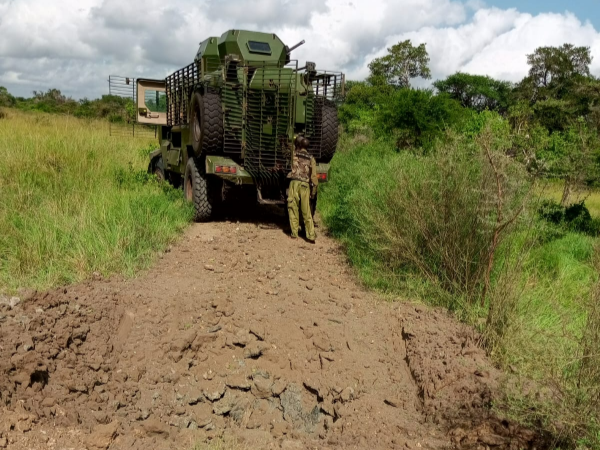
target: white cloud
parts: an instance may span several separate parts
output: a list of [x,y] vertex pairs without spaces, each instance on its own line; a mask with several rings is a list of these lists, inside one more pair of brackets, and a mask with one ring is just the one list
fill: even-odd
[[309,0],[302,2],[287,0],[200,0],[130,0],[126,2],[119,0],[0,0],[0,83],[18,95],[28,95],[33,91],[55,87],[74,97],[94,97],[106,92],[106,80],[109,74],[151,77],[163,77],[171,71],[190,63],[193,59],[200,41],[209,36],[217,36],[230,28],[248,28],[277,33],[289,46],[305,38],[307,44],[294,52],[295,59],[315,61],[320,68],[346,71],[349,78],[362,78],[368,74],[367,64],[374,57],[384,54],[386,48],[401,40],[411,39],[416,43],[427,42],[434,78],[444,77],[459,70],[516,81],[527,73],[526,54],[543,45],[560,45],[566,42],[591,47],[594,58],[591,71],[600,76],[600,34],[588,23],[583,23],[571,14],[541,14],[534,16],[511,9],[504,10],[486,7],[480,0]]

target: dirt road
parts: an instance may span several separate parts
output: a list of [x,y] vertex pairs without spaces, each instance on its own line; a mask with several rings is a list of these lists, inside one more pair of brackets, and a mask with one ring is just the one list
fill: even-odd
[[244,448],[393,449],[486,448],[523,448],[532,445],[534,435],[493,419],[487,410],[500,377],[477,346],[472,331],[444,313],[419,305],[387,302],[360,288],[335,241],[321,235],[316,245],[291,239],[269,218],[271,224],[226,222],[193,225],[179,244],[163,255],[153,269],[133,280],[95,280],[69,288],[35,295],[17,305],[0,304],[0,449],[182,449],[230,435]]

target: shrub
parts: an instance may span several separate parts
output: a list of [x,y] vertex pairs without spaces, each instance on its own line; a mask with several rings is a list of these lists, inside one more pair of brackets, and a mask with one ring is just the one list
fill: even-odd
[[462,108],[459,103],[445,94],[436,95],[430,90],[399,89],[391,92],[386,96],[381,98],[375,114],[375,130],[381,135],[391,135],[395,137],[397,148],[404,148],[423,147],[428,150],[433,147],[435,140],[443,137],[447,129],[456,125],[467,116],[467,111]]
[[563,227],[567,230],[586,234],[590,236],[600,236],[600,219],[592,218],[591,214],[583,201],[564,207],[558,203],[552,200],[544,200],[538,210],[539,216],[551,223]]
[[[474,303],[485,296],[490,283],[491,269],[496,251],[522,211],[524,198],[529,184],[523,168],[505,153],[511,141],[502,118],[491,114],[484,130],[473,140],[449,132],[445,137],[445,143],[439,145],[427,156],[407,152],[397,153],[390,148],[389,141],[359,147],[341,156],[333,166],[332,187],[325,186],[323,213],[326,222],[333,234],[343,239],[348,245],[351,259],[372,274],[383,268],[380,274],[371,278],[373,284],[384,287],[388,284],[422,277],[441,294],[441,301]],[[387,276],[391,281],[382,281]]]

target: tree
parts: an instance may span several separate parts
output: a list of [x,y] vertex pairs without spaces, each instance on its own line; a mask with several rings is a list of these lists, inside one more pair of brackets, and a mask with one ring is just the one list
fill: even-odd
[[571,44],[565,44],[559,47],[541,47],[526,57],[530,68],[528,76],[516,87],[514,94],[516,100],[530,103],[535,111],[535,120],[551,132],[567,130],[573,122],[581,117],[589,117],[597,102],[597,90],[589,69],[592,59],[589,47],[576,47]]
[[488,76],[473,75],[459,72],[444,80],[440,80],[432,83],[439,92],[448,94],[452,98],[460,102],[463,107],[470,108],[480,112],[486,110],[497,111],[502,113],[507,111],[509,104],[512,87],[510,82],[495,80]]
[[570,198],[573,191],[583,190],[598,179],[600,175],[600,143],[597,132],[589,128],[586,122],[582,117],[570,124],[568,129],[561,133],[556,132],[551,135],[550,143],[543,158],[547,161],[549,174],[564,180],[563,193],[560,205],[566,206],[570,204]]
[[589,47],[576,47],[571,44],[565,44],[559,47],[539,47],[531,54],[527,55],[527,62],[530,67],[528,76],[517,86],[516,93],[522,99],[533,103],[551,98],[560,100],[569,95],[573,90],[575,85],[590,76],[590,66],[592,59]]
[[540,47],[535,50],[534,53],[527,56],[527,60],[530,67],[529,73],[529,77],[537,87],[553,88],[555,89],[560,88],[566,83],[578,77],[586,77],[590,75],[589,65],[591,64],[592,58],[589,47],[576,47],[571,44],[565,44],[560,47]]
[[0,107],[2,106],[9,107],[14,106],[16,102],[15,98],[11,95],[5,87],[1,86],[0,87]]
[[373,85],[382,84],[388,84],[400,88],[406,88],[410,87],[410,79],[420,77],[426,79],[431,79],[431,74],[428,65],[430,60],[424,43],[417,47],[413,46],[410,40],[406,40],[398,43],[387,49],[389,54],[375,59],[369,64],[370,74],[368,81]]

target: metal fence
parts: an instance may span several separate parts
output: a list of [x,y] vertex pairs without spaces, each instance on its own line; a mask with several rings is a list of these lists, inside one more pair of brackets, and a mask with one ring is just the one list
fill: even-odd
[[129,100],[123,104],[123,109],[117,117],[109,117],[109,136],[126,137],[157,138],[158,134],[157,126],[152,125],[140,124],[136,122],[135,112],[137,108],[136,87],[136,79],[132,77],[124,77],[111,75],[109,78],[109,95],[118,97]]

